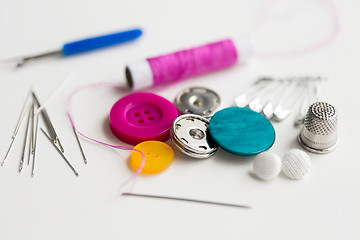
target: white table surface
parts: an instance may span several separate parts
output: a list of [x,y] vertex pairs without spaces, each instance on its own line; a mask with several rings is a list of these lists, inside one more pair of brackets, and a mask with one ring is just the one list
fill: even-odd
[[[325,155],[310,154],[312,161],[312,172],[302,181],[292,181],[282,175],[270,182],[260,181],[251,175],[253,157],[239,157],[220,150],[212,157],[206,160],[191,159],[176,150],[174,164],[163,173],[152,176],[139,176],[133,192],[185,197],[251,205],[253,209],[249,210],[174,201],[119,197],[119,186],[133,174],[127,165],[130,151],[115,151],[81,139],[89,164],[84,165],[66,113],[68,96],[76,87],[97,82],[124,82],[124,67],[127,63],[240,34],[255,36],[256,46],[262,50],[294,49],[324,38],[331,33],[332,27],[329,11],[321,5],[321,1],[269,1],[276,16],[271,15],[260,32],[254,34],[254,26],[266,1],[189,1],[174,1],[104,0],[100,1],[40,0],[0,0],[0,54],[1,58],[41,52],[59,47],[62,43],[81,38],[138,26],[144,29],[144,36],[134,43],[69,58],[42,60],[18,70],[8,66],[0,69],[0,96],[1,122],[0,151],[2,158],[6,153],[24,98],[32,85],[42,101],[73,71],[77,73],[75,79],[67,84],[49,104],[47,109],[65,148],[67,156],[80,173],[80,177],[75,176],[43,135],[39,135],[37,158],[37,171],[34,178],[30,178],[30,168],[26,167],[20,175],[17,170],[22,148],[23,128],[16,141],[5,166],[0,168],[0,239],[229,239],[360,239],[360,159],[358,155],[359,131],[359,55],[359,1],[335,1],[341,18],[341,32],[336,41],[331,45],[304,55],[287,58],[252,59],[249,63],[179,83],[174,86],[147,90],[160,95],[172,101],[179,90],[192,86],[203,86],[216,90],[222,98],[223,107],[232,106],[234,98],[245,90],[261,75],[275,76],[322,75],[328,78],[322,97],[338,109],[340,144],[333,153]],[[109,131],[108,116],[112,104],[127,93],[104,88],[85,91],[74,98],[75,119],[81,131],[94,138],[114,144],[123,145]],[[288,149],[301,148],[296,139],[299,130],[293,127],[294,114],[284,122],[274,124],[278,137],[271,151],[282,156]]]

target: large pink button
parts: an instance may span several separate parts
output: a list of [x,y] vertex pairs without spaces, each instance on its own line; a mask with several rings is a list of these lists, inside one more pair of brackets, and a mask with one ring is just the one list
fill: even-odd
[[110,126],[114,135],[122,141],[130,144],[135,145],[141,142],[151,140],[166,141],[169,137],[169,130],[173,122],[178,116],[178,112],[176,106],[168,100],[153,93],[133,93],[122,98],[113,105],[110,114]]

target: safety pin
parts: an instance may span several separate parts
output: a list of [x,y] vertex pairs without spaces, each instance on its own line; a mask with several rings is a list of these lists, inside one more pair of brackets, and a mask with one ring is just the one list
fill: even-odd
[[[43,118],[45,125],[54,144],[57,144],[58,142],[61,152],[64,152],[64,150],[52,123],[46,110],[44,109],[42,109],[39,114],[41,114]],[[41,105],[34,91],[32,94],[36,103],[39,108]]]
[[185,201],[189,202],[202,203],[208,204],[225,206],[232,207],[245,208],[250,209],[251,207],[246,205],[242,205],[225,203],[209,201],[200,200],[184,198],[172,197],[165,196],[151,195],[143,194],[127,193],[123,193],[120,195],[127,196],[139,197],[152,198],[162,199],[171,200]]
[[72,170],[76,176],[79,176],[79,174],[72,165],[67,159],[61,151],[57,146],[52,140],[50,136],[46,133],[44,129],[40,128],[43,133],[49,141],[58,152],[68,165]]
[[12,148],[13,144],[15,140],[21,125],[24,117],[25,116],[26,108],[28,101],[28,100],[30,96],[30,92],[29,92],[22,107],[21,113],[20,115],[14,131],[13,133],[11,142],[7,152],[1,164],[1,166],[5,166],[4,165],[9,154]]

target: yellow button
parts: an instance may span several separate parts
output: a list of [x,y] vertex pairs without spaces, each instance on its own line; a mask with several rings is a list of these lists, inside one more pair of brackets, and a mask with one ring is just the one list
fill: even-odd
[[[153,174],[158,173],[165,170],[172,164],[174,157],[174,153],[172,149],[169,145],[159,141],[145,141],[135,146],[134,149],[139,150],[145,154],[145,165],[141,172],[141,173],[146,174]],[[131,159],[130,164],[135,171],[139,169],[141,165],[143,159],[142,154],[138,152],[133,150]]]

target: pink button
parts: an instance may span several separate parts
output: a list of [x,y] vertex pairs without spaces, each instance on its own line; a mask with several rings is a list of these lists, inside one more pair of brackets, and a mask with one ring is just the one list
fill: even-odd
[[114,104],[110,112],[110,126],[113,133],[120,140],[129,144],[135,145],[141,142],[151,140],[165,141],[170,137],[169,130],[174,121],[178,116],[178,112],[176,106],[168,100],[153,93],[133,93],[122,98]]

